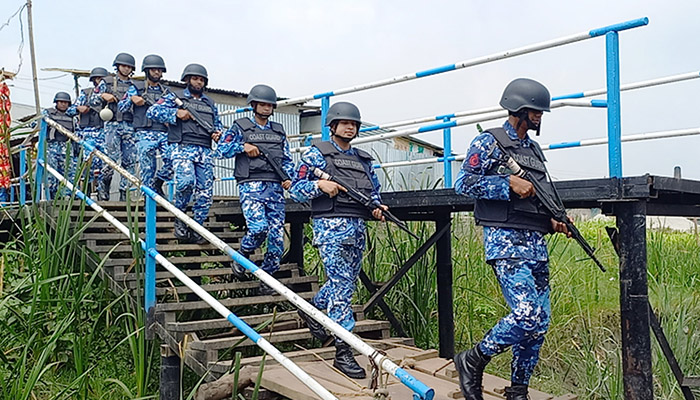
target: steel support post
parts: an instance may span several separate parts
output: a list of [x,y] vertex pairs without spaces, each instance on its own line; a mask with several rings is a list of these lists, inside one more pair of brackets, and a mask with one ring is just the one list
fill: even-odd
[[620,292],[623,380],[625,399],[644,400],[653,399],[653,384],[649,310],[647,276],[646,232],[646,201],[632,201],[615,204],[615,213],[619,230],[620,256]]
[[436,231],[439,231],[448,225],[447,231],[436,243],[437,290],[438,302],[439,340],[440,346],[440,357],[451,359],[454,355],[454,329],[453,306],[453,294],[452,289],[453,277],[453,273],[451,245],[451,216],[449,213],[436,219]]
[[165,344],[161,344],[160,350],[161,356],[160,383],[160,400],[165,400],[180,399],[181,375],[180,358],[177,354],[173,352],[169,346]]

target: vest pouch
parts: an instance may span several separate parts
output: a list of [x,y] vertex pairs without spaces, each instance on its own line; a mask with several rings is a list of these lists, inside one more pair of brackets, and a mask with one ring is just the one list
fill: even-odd
[[[359,192],[365,194],[370,199],[373,187],[370,180],[362,180],[357,182],[357,186],[355,189]],[[352,200],[345,192],[339,191],[337,197],[337,202],[345,204],[360,205],[356,201]]]

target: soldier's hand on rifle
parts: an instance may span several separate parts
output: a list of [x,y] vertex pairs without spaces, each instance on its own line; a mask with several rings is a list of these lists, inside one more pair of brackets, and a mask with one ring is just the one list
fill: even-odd
[[183,120],[187,120],[191,118],[191,113],[190,115],[189,111],[182,109],[178,109],[177,112],[176,117],[179,119]]
[[85,105],[79,105],[81,106],[77,106],[77,111],[82,114],[86,113],[88,111],[89,107]]
[[222,134],[220,131],[215,131],[217,132],[212,133],[211,138],[214,142],[218,142]]
[[388,211],[388,206],[382,204],[373,210],[372,209],[372,214],[374,218],[383,222],[385,222],[385,218],[382,212],[383,211]]
[[101,98],[107,102],[116,102],[117,100],[117,99],[113,94],[109,93],[103,93],[99,96],[101,96]]
[[142,106],[146,103],[145,102],[144,98],[140,96],[134,95],[135,96],[131,96],[131,100],[135,106]]
[[526,198],[535,195],[535,189],[532,183],[526,180],[515,175],[510,175],[510,188],[517,194],[522,198]]
[[260,154],[258,147],[254,145],[248,143],[244,143],[244,151],[247,155],[249,157],[254,158],[259,156]]
[[[572,234],[568,229],[565,223],[557,221],[553,218],[551,220],[552,227],[555,232],[564,233],[569,239],[572,235]],[[572,224],[573,224],[573,220],[572,218],[567,216],[567,217]]]
[[331,198],[337,195],[339,191],[347,192],[347,189],[340,185],[332,181],[323,179],[318,181],[318,186],[321,191],[327,194]]
[[291,186],[291,180],[287,179],[288,180],[284,180],[281,184],[284,190],[289,190]]

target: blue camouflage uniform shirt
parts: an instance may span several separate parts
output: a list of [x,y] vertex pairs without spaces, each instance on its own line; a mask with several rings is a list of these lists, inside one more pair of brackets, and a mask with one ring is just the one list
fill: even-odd
[[[476,137],[471,144],[455,184],[455,192],[475,199],[484,199],[508,201],[511,195],[510,184],[510,175],[506,174],[486,175],[489,170],[497,165],[504,153],[497,147],[495,139],[490,133],[484,132]],[[509,258],[548,261],[548,253],[543,233],[531,230],[493,227],[484,227],[484,244],[487,261]],[[513,126],[507,120],[502,126],[511,139],[518,140],[523,147],[531,146],[532,142],[529,136],[523,139],[519,139]]]
[[[260,181],[249,181],[238,185],[240,196],[243,198],[255,193],[255,198],[264,198],[273,201],[284,202],[284,196],[279,196],[282,189],[280,184],[276,182]],[[222,136],[217,145],[217,158],[232,158],[239,154],[243,153],[244,149],[243,135],[238,125],[234,123]],[[284,157],[282,161],[282,168],[290,177],[294,176],[295,168],[292,158],[289,144],[286,139],[284,142]],[[254,118],[248,117],[252,122],[262,130],[272,130],[269,119],[264,126],[257,124]]]
[[[314,245],[319,246],[324,244],[356,240],[353,244],[361,249],[365,249],[365,239],[364,235],[365,227],[364,219],[359,218],[317,218],[313,218]],[[310,147],[303,155],[296,174],[289,192],[291,197],[297,202],[306,202],[325,194],[318,188],[318,179],[314,174],[309,172],[309,167],[312,166],[324,170],[327,166],[326,160],[317,147]],[[371,198],[381,203],[380,193],[380,183],[372,168],[369,176],[373,186]],[[353,147],[346,151],[341,149],[332,139],[332,144],[340,151],[346,154],[357,155]]]
[[73,104],[69,106],[65,113],[69,116],[76,116],[80,113],[76,110],[78,106],[89,106],[99,108],[103,106],[103,101],[99,93],[103,93],[106,89],[106,84],[103,78],[98,86],[92,88],[92,92],[89,99],[85,92],[85,90],[81,90],[78,97]]

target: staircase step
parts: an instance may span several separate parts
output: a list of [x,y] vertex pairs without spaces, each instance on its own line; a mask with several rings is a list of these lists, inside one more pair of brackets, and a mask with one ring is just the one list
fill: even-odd
[[[230,256],[221,254],[219,255],[197,256],[183,256],[177,257],[175,256],[167,258],[171,263],[177,265],[186,264],[209,263],[219,262],[220,263],[226,263],[231,261]],[[130,256],[125,258],[111,258],[106,261],[104,265],[107,266],[127,266],[132,264],[134,259]],[[263,259],[262,255],[253,254],[250,259],[255,262]]]
[[[232,282],[208,284],[202,284],[200,285],[206,292],[217,292],[225,290],[235,290],[254,289],[259,287],[260,283],[257,279],[252,281],[240,282]],[[303,276],[299,277],[283,278],[278,280],[289,288],[295,285],[318,283],[318,277],[314,276]],[[156,296],[171,295],[182,295],[192,293],[192,290],[186,286],[182,285],[183,286],[167,287],[156,287]],[[134,293],[135,289],[131,292]]]
[[[231,223],[224,221],[206,221],[203,226],[211,230],[221,229],[222,228],[230,228]],[[113,228],[112,224],[103,220],[98,220],[90,224],[89,228],[104,229]],[[173,227],[173,223],[157,223],[156,227],[158,230],[163,229],[168,229],[172,231]]]
[[[213,276],[229,276],[233,273],[230,268],[209,268],[207,269],[193,269],[183,270],[181,271],[190,277]],[[114,279],[119,282],[138,279],[136,273],[124,273],[122,274],[115,274]],[[174,278],[173,274],[166,270],[156,271],[156,280]],[[280,271],[291,271],[298,270],[298,266],[293,263],[280,264]],[[207,262],[216,257],[212,256],[198,258],[204,258]],[[173,257],[168,259],[177,260],[186,257]],[[143,275],[139,273],[139,277]]]
[[[162,253],[167,252],[190,251],[218,250],[219,249],[210,243],[204,244],[163,244],[157,246],[157,250]],[[117,246],[111,245],[106,245],[92,246],[90,249],[99,254],[105,254],[112,250],[112,254],[121,253],[131,253],[133,249],[131,243],[125,243]],[[238,243],[231,243],[230,246],[234,249],[240,248]],[[128,239],[124,238],[123,242],[128,242]]]
[[[294,351],[290,352],[285,352],[284,355],[295,363],[299,363],[309,361],[315,361],[319,359],[332,360],[336,350],[334,346],[325,347]],[[371,343],[372,347],[378,350],[385,350],[396,345],[414,346],[414,342],[413,338],[391,338],[383,340],[381,343]],[[231,369],[233,362],[232,360],[221,360],[217,362],[211,362],[207,365],[212,372],[222,374],[228,373]],[[262,356],[246,357],[241,360],[241,366],[249,365],[254,366],[259,366],[262,361]],[[272,358],[268,355],[266,358],[266,366],[276,364],[278,362]],[[355,355],[358,352],[354,351]]]
[[[232,325],[227,319],[221,318],[215,319],[199,320],[191,321],[173,322],[167,323],[166,329],[172,332],[193,332],[207,330],[223,329],[232,327]],[[249,325],[254,326],[262,323],[272,318],[273,314],[270,313],[266,314],[262,314],[246,316],[238,316]],[[294,311],[277,312],[276,317],[277,321],[289,321],[294,320],[299,322],[300,326],[304,326],[296,310]],[[364,320],[364,315],[361,313],[363,305],[352,305],[353,313],[356,313],[356,321]]]
[[[218,301],[227,307],[245,306],[252,305],[278,303],[287,301],[282,295],[271,295],[269,296],[252,296],[240,298],[233,298],[219,299]],[[160,303],[156,305],[156,312],[165,312],[180,311],[202,309],[209,309],[212,307],[204,301],[183,301],[185,302],[169,303]],[[312,298],[316,294],[313,292],[304,292],[302,293],[297,293],[298,296],[307,300]]]
[[[234,336],[226,338],[208,339],[195,341],[190,344],[190,349],[203,351],[212,350],[220,350],[230,348],[243,339],[246,339],[236,347],[244,347],[256,345],[251,340],[244,336]],[[263,338],[272,343],[277,343],[307,340],[312,338],[310,331],[306,328],[277,331],[270,333],[265,333]],[[386,331],[387,338],[390,327],[390,323],[386,321],[369,320],[357,321],[353,331],[355,334],[379,331]]]
[[[110,232],[90,232],[82,235],[81,240],[110,241],[120,241],[125,239],[125,237],[122,233]],[[234,239],[243,238],[244,232],[225,231],[223,232],[212,232],[221,239]],[[157,232],[156,237],[157,240],[177,240],[171,228],[169,231]],[[145,239],[145,232],[140,232],[140,238]]]
[[[185,333],[209,330],[216,330],[234,327],[229,320],[222,318],[214,319],[200,320],[180,322],[171,322],[166,324],[166,329],[172,332],[180,332]],[[251,326],[255,326],[271,319],[274,315],[270,313],[268,314],[262,314],[238,317]],[[301,325],[301,320],[296,311],[287,311],[283,312],[276,313],[276,321],[298,321]]]

